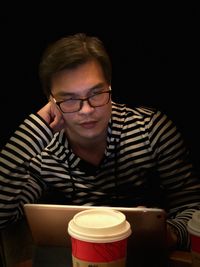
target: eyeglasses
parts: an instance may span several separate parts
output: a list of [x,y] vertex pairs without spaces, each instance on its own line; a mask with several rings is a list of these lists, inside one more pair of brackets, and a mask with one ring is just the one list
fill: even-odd
[[83,106],[83,102],[86,101],[87,101],[90,106],[94,108],[96,107],[100,107],[105,105],[110,101],[111,91],[112,90],[107,90],[109,91],[105,91],[98,93],[94,94],[88,97],[80,99],[74,98],[69,99],[61,101],[56,101],[54,97],[53,99],[63,113],[70,113],[77,112],[81,110]]

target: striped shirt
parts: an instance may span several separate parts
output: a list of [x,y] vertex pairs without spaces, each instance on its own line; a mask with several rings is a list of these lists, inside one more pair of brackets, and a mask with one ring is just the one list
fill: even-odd
[[39,201],[44,191],[49,187],[63,196],[63,204],[115,206],[134,206],[143,205],[149,207],[160,207],[166,209],[168,216],[167,221],[176,228],[179,234],[179,248],[189,248],[189,239],[186,227],[187,222],[195,210],[200,208],[200,180],[195,175],[189,159],[189,155],[179,132],[171,120],[160,111],[144,107],[129,108],[125,105],[112,103],[112,115],[108,125],[107,138],[107,146],[102,160],[97,168],[76,156],[71,149],[64,131],[53,134],[51,129],[39,115],[32,114],[22,123],[1,152],[0,161],[0,228],[5,227],[8,223],[18,220],[23,214],[23,204]]

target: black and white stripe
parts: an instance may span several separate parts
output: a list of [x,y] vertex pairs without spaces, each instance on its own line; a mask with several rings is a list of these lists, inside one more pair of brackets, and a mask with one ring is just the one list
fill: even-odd
[[53,136],[50,127],[37,115],[30,115],[18,129],[1,152],[0,163],[0,226],[4,227],[8,221],[16,220],[22,215],[24,203],[38,201],[47,185],[65,194],[66,203],[86,205],[133,206],[141,205],[162,207],[166,209],[169,215],[169,222],[179,229],[181,248],[188,246],[188,239],[186,224],[194,209],[200,209],[200,188],[199,179],[195,176],[185,147],[180,134],[175,126],[168,117],[159,111],[147,108],[139,108],[131,109],[113,102],[112,115],[108,128],[107,147],[104,158],[98,169],[85,163],[72,152],[63,132],[57,133]]

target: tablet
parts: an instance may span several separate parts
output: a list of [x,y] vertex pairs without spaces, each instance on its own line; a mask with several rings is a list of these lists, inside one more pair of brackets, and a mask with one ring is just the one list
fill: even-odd
[[127,220],[131,224],[132,233],[128,240],[132,247],[136,248],[145,246],[158,247],[165,246],[166,242],[166,214],[164,209],[139,207],[135,208],[115,207],[84,206],[47,204],[25,204],[24,209],[26,217],[32,236],[34,244],[40,246],[71,246],[71,238],[68,233],[68,224],[75,214],[86,209],[92,209],[96,208],[100,209],[105,208],[120,210],[125,215]]

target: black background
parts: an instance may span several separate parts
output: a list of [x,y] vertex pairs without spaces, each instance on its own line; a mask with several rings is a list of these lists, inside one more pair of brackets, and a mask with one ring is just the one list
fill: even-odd
[[34,5],[30,3],[25,4],[13,3],[1,7],[0,16],[1,48],[1,88],[0,92],[1,96],[0,112],[1,116],[0,147],[2,147],[16,128],[29,113],[35,112],[46,102],[38,77],[38,65],[43,51],[49,43],[61,37],[78,32],[85,32],[90,35],[98,36],[104,43],[111,58],[113,69],[112,87],[114,100],[123,103],[125,102],[132,106],[141,104],[156,107],[163,111],[177,124],[190,148],[194,161],[198,168],[200,164],[199,153],[200,144],[199,113],[199,49],[200,45],[199,38],[199,8],[193,4],[173,3],[167,2],[160,5],[143,3],[137,7],[134,3],[118,2],[108,7],[109,3],[90,1],[85,3],[73,2],[73,6],[66,2],[52,2]]

